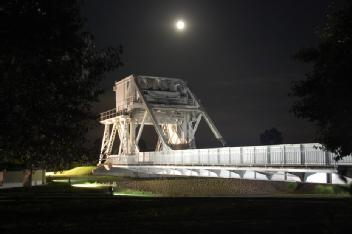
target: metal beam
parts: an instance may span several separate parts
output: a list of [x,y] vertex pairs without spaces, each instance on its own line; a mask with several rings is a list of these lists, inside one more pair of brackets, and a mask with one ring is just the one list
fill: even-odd
[[143,103],[146,110],[149,114],[153,123],[153,125],[163,144],[163,149],[167,150],[171,150],[171,149],[167,143],[167,142],[164,135],[163,134],[159,125],[153,112],[148,103],[145,99],[140,87],[134,76],[132,76],[132,79],[137,88],[138,89],[136,89]]
[[214,123],[208,114],[203,107],[198,101],[198,100],[194,94],[187,88],[188,93],[191,95],[195,102],[199,107],[199,108],[202,112],[203,116],[209,127],[213,133],[215,137],[215,138],[219,140],[223,146],[226,146],[226,143],[224,139],[217,128],[216,127]]
[[140,125],[140,126],[136,139],[136,145],[138,145],[140,139],[144,126],[145,120],[147,116],[148,112],[146,111],[145,111],[142,121]]

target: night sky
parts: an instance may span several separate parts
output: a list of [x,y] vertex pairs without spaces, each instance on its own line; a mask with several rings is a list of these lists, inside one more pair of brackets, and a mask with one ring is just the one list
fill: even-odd
[[[307,121],[298,119],[289,111],[293,98],[288,96],[291,82],[295,80],[304,79],[304,75],[310,67],[292,59],[292,55],[301,48],[317,45],[316,30],[323,23],[327,13],[329,0],[270,0],[262,1],[256,0],[216,1],[205,0],[197,1],[143,0],[105,1],[86,1],[83,14],[87,19],[88,30],[94,33],[98,47],[122,45],[124,50],[122,58],[125,65],[117,71],[108,75],[102,84],[105,92],[100,101],[94,108],[97,113],[114,108],[114,94],[112,90],[113,83],[131,74],[135,74],[181,78],[187,81],[189,86],[201,101],[230,146],[251,145],[259,145],[259,134],[273,126],[283,133],[285,143],[300,143],[313,142],[315,129],[313,124]],[[212,146],[210,132],[202,126],[197,136],[200,147]],[[186,21],[186,30],[180,33],[175,30],[174,23],[179,17]],[[95,133],[100,137],[103,131],[100,127]]]

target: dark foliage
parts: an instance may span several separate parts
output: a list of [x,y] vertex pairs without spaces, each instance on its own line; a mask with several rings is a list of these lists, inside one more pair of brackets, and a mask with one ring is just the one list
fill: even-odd
[[320,42],[317,48],[311,48],[303,49],[297,53],[295,57],[301,61],[313,64],[313,70],[306,75],[306,79],[294,83],[292,87],[292,95],[299,98],[294,104],[292,108],[293,113],[298,117],[307,119],[313,122],[318,126],[318,130],[316,140],[323,144],[324,148],[337,154],[339,158],[348,155],[352,152],[352,123],[351,119],[352,109],[352,94],[351,90],[352,68],[352,5],[348,4],[346,8],[338,10],[333,5],[331,8],[331,14],[328,15],[326,22],[319,32],[319,36]]
[[280,132],[275,128],[265,130],[261,135],[260,133],[260,140],[262,144],[267,145],[282,144],[283,140],[283,137],[281,132]]
[[91,103],[97,100],[98,96],[103,91],[98,88],[99,81],[103,78],[105,73],[115,69],[121,64],[120,60],[121,48],[96,49],[92,34],[83,31],[84,22],[80,14],[81,1],[75,0],[11,0],[1,2],[0,11],[2,24],[0,34],[1,41],[0,48],[0,117],[0,161],[7,161],[24,163],[28,166],[35,166],[61,168],[71,162],[86,157],[88,151],[83,147],[89,122],[93,117],[90,113]]

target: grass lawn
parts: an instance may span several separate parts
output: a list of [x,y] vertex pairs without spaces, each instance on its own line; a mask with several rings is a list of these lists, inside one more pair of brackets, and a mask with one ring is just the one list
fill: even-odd
[[194,196],[233,196],[256,195],[283,196],[329,196],[350,197],[347,187],[338,185],[301,183],[293,182],[268,181],[215,178],[187,177],[141,178],[134,178],[111,176],[105,176],[93,175],[92,171],[97,167],[93,166],[88,166],[84,167],[78,167],[58,173],[47,172],[47,182],[68,183],[75,187],[88,188],[92,188],[113,186],[116,194],[120,195],[139,196]]
[[46,172],[46,176],[57,177],[70,177],[81,176],[85,176],[92,175],[92,170],[96,169],[96,167],[94,166],[84,166],[82,167],[76,167],[72,169],[68,170],[65,170],[61,172]]
[[352,200],[348,198],[298,198],[252,197],[213,198],[197,197],[190,198],[150,197],[129,197],[113,196],[105,186],[91,189],[72,187],[64,183],[53,183],[43,187],[19,188],[0,191],[0,210],[2,214],[0,224],[0,233],[94,233],[192,233],[309,233],[346,233],[352,219]]
[[[352,208],[352,199],[347,196],[336,196],[331,194],[335,188],[328,186],[313,186],[303,187],[296,184],[277,184],[269,190],[276,189],[299,193],[289,194],[259,196],[250,194],[233,197],[165,197],[161,188],[168,187],[168,191],[174,191],[174,186],[180,187],[197,184],[199,191],[206,186],[215,191],[229,185],[243,187],[241,191],[247,191],[245,187],[263,186],[258,189],[267,189],[268,184],[240,180],[229,183],[224,180],[215,179],[201,180],[197,178],[145,179],[136,179],[117,177],[102,177],[90,175],[92,168],[76,168],[54,176],[50,175],[50,183],[45,186],[0,190],[0,234],[7,233],[135,233],[269,233],[347,233],[351,232]],[[114,192],[110,186],[112,182],[116,185]],[[305,194],[308,190],[318,194]],[[154,188],[153,193],[146,188]],[[135,188],[144,188],[141,191]]]

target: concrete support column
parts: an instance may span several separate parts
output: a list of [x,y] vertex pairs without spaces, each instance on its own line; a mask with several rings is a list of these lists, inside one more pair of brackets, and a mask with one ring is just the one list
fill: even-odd
[[270,171],[266,172],[260,171],[262,172],[255,172],[263,175],[265,175],[265,176],[268,180],[272,180],[272,178],[275,173],[276,172],[268,172]]
[[307,182],[308,177],[316,173],[305,173],[304,177],[304,181],[302,182]]
[[305,174],[307,173],[303,172],[286,172],[288,173],[298,177],[300,180],[300,182],[305,182],[306,177]]
[[245,171],[241,170],[231,170],[231,172],[236,174],[239,175],[240,178],[242,179],[244,177]]
[[331,184],[332,184],[332,173],[326,173],[326,183]]
[[216,174],[218,178],[219,176],[220,178],[221,170],[208,170],[208,171]]

